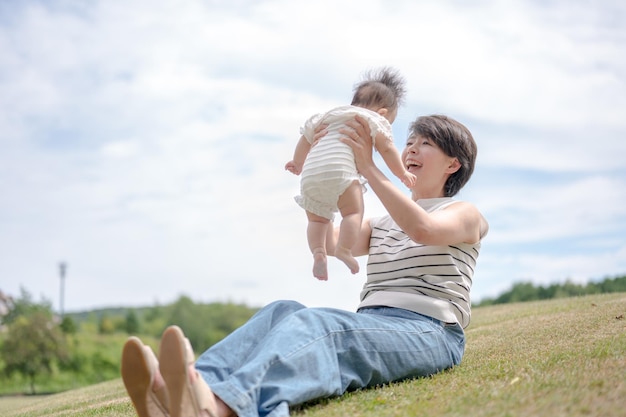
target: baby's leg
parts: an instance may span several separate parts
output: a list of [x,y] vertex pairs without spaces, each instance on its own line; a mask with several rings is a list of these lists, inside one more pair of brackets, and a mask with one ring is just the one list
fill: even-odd
[[353,181],[351,184],[338,199],[338,208],[342,216],[337,244],[335,251],[335,256],[346,264],[353,274],[359,273],[359,264],[352,254],[351,250],[357,240],[360,230],[363,217],[363,206],[362,185],[357,181]]
[[307,237],[309,246],[314,258],[313,273],[314,277],[320,280],[328,280],[327,265],[327,259],[325,245],[327,230],[330,224],[330,220],[307,211],[308,224],[307,231]]

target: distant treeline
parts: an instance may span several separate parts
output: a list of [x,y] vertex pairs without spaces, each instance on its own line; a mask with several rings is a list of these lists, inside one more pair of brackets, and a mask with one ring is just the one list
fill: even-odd
[[590,282],[586,284],[576,284],[568,280],[564,283],[560,284],[553,284],[545,286],[536,286],[530,282],[519,282],[514,284],[510,290],[503,293],[495,298],[486,298],[475,306],[481,306],[519,302],[542,300],[604,293],[621,292],[626,292],[626,275],[612,278],[607,278],[598,282]]
[[144,342],[156,349],[162,332],[167,326],[175,324],[181,327],[197,352],[202,352],[245,323],[259,309],[236,303],[197,303],[185,295],[171,304],[134,308],[111,308],[75,313],[68,313],[61,317],[53,312],[51,302],[47,300],[35,301],[27,290],[22,287],[20,296],[14,297],[0,293],[4,308],[0,309],[0,395],[5,394],[46,392],[52,393],[100,382],[120,377],[120,354],[128,335],[139,335]]
[[133,308],[109,308],[77,313],[71,313],[66,315],[78,324],[97,323],[98,334],[110,334],[121,332],[133,335],[150,335],[158,339],[165,328],[173,324],[180,326],[184,331],[191,344],[199,349],[208,348],[245,323],[258,309],[241,304],[216,302],[208,304],[194,302],[190,297],[182,295],[173,304]]

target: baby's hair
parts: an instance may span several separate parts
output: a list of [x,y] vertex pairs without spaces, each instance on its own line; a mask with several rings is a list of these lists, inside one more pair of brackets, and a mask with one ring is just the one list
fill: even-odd
[[392,110],[396,109],[403,104],[406,92],[405,79],[400,74],[398,70],[388,67],[383,67],[379,69],[367,71],[363,76],[363,80],[354,87],[354,95],[351,105],[368,108],[376,107]]

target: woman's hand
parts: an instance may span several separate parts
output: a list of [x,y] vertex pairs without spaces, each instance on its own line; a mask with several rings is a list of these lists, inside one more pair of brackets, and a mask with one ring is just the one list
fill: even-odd
[[315,128],[314,133],[313,140],[311,143],[311,147],[313,147],[318,143],[320,139],[324,137],[328,132],[327,127],[328,129],[328,124],[321,124]]
[[346,135],[339,140],[351,147],[354,153],[357,169],[366,179],[368,170],[375,166],[372,155],[373,155],[373,146],[371,136],[371,131],[369,125],[365,119],[357,115],[354,120],[351,120],[345,123],[349,128],[344,128],[340,130],[340,134]]

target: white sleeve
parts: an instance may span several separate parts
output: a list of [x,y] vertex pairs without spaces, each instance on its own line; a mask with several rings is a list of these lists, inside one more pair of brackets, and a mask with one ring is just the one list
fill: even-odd
[[388,120],[381,116],[376,118],[370,117],[367,118],[370,129],[372,140],[372,144],[375,150],[376,148],[376,142],[375,142],[377,134],[380,133],[387,138],[393,142],[393,136],[391,124],[388,121]]
[[312,143],[315,135],[315,130],[323,119],[324,114],[320,113],[315,114],[306,120],[305,124],[300,129],[300,134],[306,138],[309,143]]

